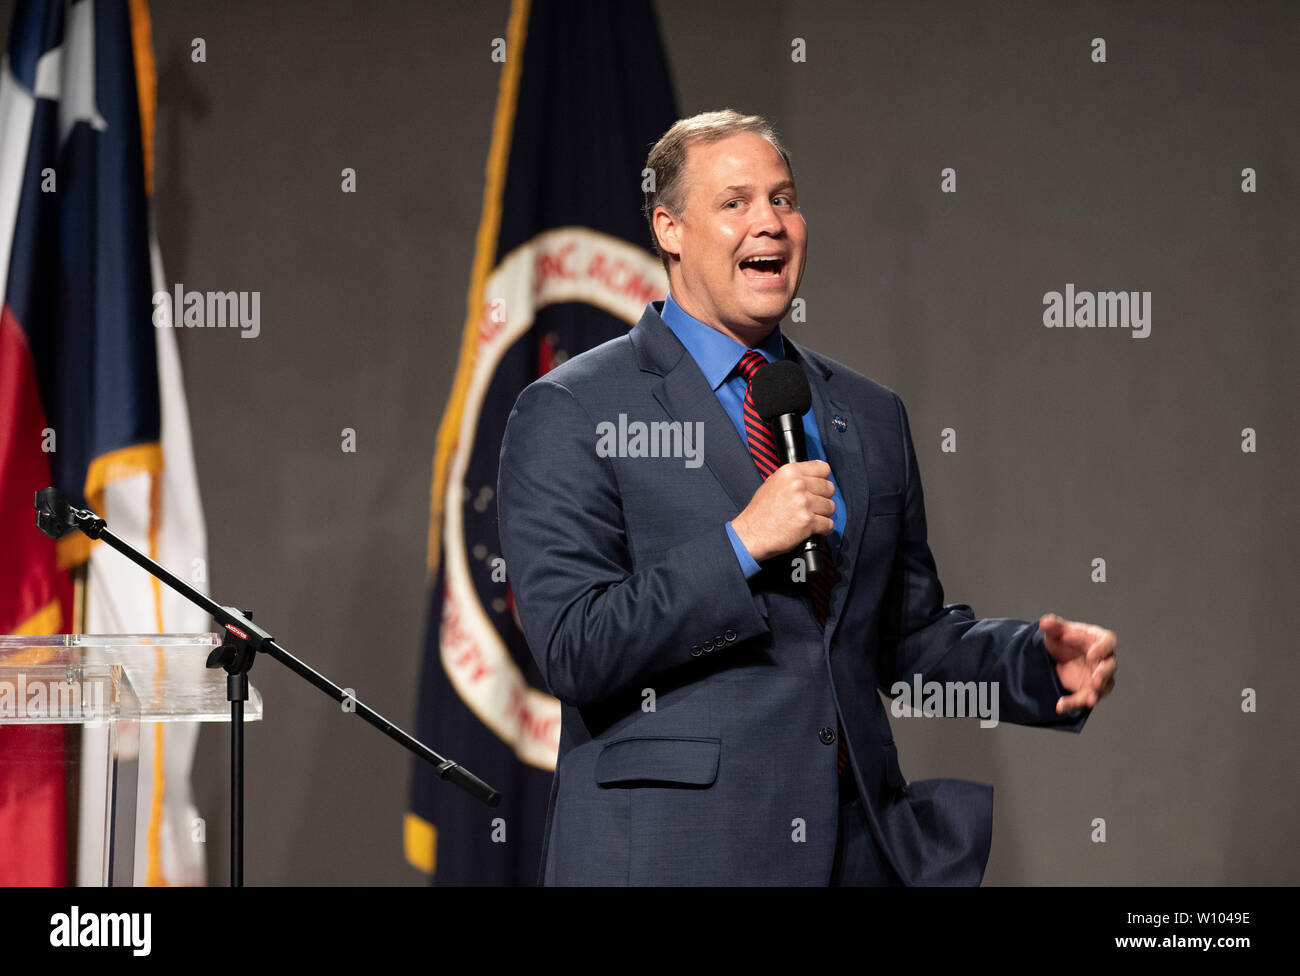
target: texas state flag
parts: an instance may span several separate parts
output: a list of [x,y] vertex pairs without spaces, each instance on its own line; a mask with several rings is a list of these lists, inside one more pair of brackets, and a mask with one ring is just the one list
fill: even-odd
[[[148,633],[207,630],[207,617],[175,607],[152,580],[110,551],[78,534],[53,542],[34,529],[33,492],[52,484],[109,519],[116,532],[166,565],[205,565],[205,542],[174,335],[155,325],[153,294],[166,288],[149,224],[156,80],[148,13],[144,0],[20,0],[15,7],[0,75],[0,419],[0,633],[134,632]],[[69,727],[5,725],[0,717],[0,883],[66,884],[79,876],[67,853],[71,846],[85,864],[94,864],[93,837],[73,844],[76,807],[103,801],[88,794],[88,778],[65,790],[64,747],[78,748]],[[137,881],[202,882],[203,854],[166,825],[192,811],[187,769],[193,753],[193,730],[141,728],[141,843],[137,843]],[[72,570],[85,581],[83,607],[74,621]]]

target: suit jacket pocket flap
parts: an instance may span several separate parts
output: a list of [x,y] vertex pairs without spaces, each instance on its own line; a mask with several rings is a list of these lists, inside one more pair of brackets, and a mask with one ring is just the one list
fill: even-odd
[[719,762],[720,740],[711,738],[654,738],[646,737],[615,740],[604,747],[595,763],[595,781],[602,785],[641,781],[674,783],[690,785],[709,785],[715,781]]

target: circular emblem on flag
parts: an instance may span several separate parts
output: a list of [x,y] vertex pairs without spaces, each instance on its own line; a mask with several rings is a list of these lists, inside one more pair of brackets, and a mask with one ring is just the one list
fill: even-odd
[[[510,252],[490,274],[481,294],[479,323],[473,341],[472,369],[459,378],[452,405],[463,409],[449,456],[443,500],[441,551],[443,588],[440,646],[443,667],[461,700],[524,761],[540,768],[554,769],[560,733],[560,705],[546,690],[531,683],[525,672],[537,673],[527,654],[509,590],[509,568],[501,557],[496,528],[496,463],[506,418],[522,387],[565,360],[637,323],[647,303],[666,294],[667,280],[659,261],[640,247],[585,227],[567,227],[545,231]],[[553,313],[540,328],[541,312],[563,305],[588,306],[559,321]]]

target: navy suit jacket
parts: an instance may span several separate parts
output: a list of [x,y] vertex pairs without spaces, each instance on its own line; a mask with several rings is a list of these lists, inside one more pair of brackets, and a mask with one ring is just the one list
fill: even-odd
[[[828,884],[835,850],[839,804],[834,729],[842,724],[871,832],[905,884],[979,884],[988,860],[992,825],[992,786],[952,779],[905,782],[882,698],[898,680],[998,682],[1000,721],[1080,731],[1089,710],[1057,716],[1054,705],[1063,692],[1035,621],[977,618],[966,604],[946,605],[927,538],[922,488],[904,406],[894,392],[787,339],[787,355],[806,371],[826,455],[846,500],[847,518],[826,627],[819,626],[804,585],[790,582],[789,556],[774,557],[751,581],[744,576],[724,526],[746,506],[762,480],[744,443],[696,364],[651,304],[631,332],[565,362],[522,391],[508,422],[501,453],[498,489],[500,536],[520,621],[539,668],[562,707],[562,730],[543,846],[543,884]],[[597,447],[600,423],[619,424],[702,423],[704,464],[679,457],[612,456]]]

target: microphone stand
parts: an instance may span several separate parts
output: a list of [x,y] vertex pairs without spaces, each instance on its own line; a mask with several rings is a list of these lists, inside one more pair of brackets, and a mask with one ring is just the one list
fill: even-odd
[[420,758],[434,766],[440,779],[449,781],[491,808],[500,803],[500,793],[454,761],[444,758],[295,657],[275,641],[270,634],[251,621],[252,612],[219,605],[111,532],[105,521],[90,510],[73,507],[57,489],[49,488],[35,493],[36,527],[55,540],[72,530],[80,531],[92,540],[99,539],[211,615],[225,630],[224,642],[212,651],[207,660],[207,668],[223,667],[227,674],[227,695],[231,708],[231,887],[243,887],[244,781],[243,703],[248,699],[248,674],[258,653],[265,653],[339,703],[347,703],[357,715]]

